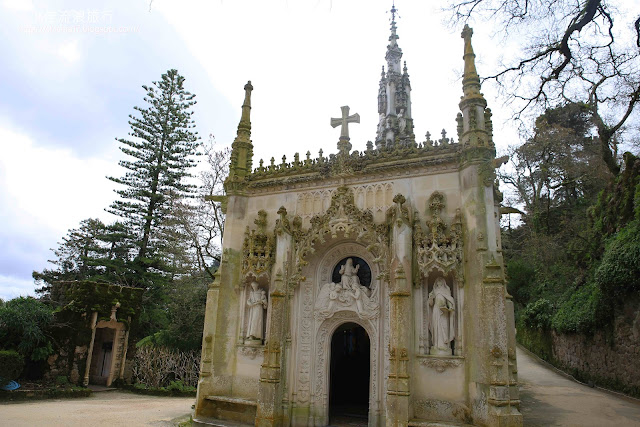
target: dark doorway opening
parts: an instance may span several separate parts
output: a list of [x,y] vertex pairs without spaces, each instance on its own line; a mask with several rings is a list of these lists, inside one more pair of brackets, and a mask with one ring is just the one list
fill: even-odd
[[90,384],[101,385],[107,385],[108,380],[111,370],[111,366],[113,351],[113,344],[115,336],[115,329],[109,328],[97,328],[95,337],[90,369]]
[[353,425],[367,425],[369,404],[370,364],[370,340],[364,328],[354,323],[344,323],[333,333],[331,344],[329,409],[330,425],[348,424]]

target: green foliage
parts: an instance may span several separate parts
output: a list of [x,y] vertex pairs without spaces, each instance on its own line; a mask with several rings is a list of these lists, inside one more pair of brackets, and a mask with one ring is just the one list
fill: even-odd
[[186,278],[174,282],[172,288],[167,290],[169,301],[167,305],[168,310],[161,313],[163,322],[159,331],[147,336],[138,342],[136,346],[154,346],[167,347],[183,351],[200,350],[202,342],[202,326],[204,322],[204,311],[206,303],[207,284],[204,278]]
[[44,360],[52,353],[53,349],[48,329],[53,319],[53,313],[52,309],[37,299],[30,297],[18,297],[3,304],[0,308],[0,345],[5,349],[16,349],[19,353],[33,361]]
[[58,375],[60,376],[57,376],[55,381],[56,385],[63,386],[65,386],[69,384],[69,381],[67,376],[63,375]]
[[184,392],[195,392],[196,388],[192,386],[190,386],[184,385],[182,381],[178,380],[179,381],[171,381],[169,385],[168,387],[167,385],[167,390],[171,391]]
[[537,119],[534,136],[514,151],[515,173],[503,174],[502,179],[516,190],[517,200],[525,206],[522,226],[502,234],[508,275],[508,290],[513,295],[518,311],[516,315],[524,328],[535,329],[551,328],[564,333],[591,333],[598,327],[607,328],[612,326],[616,309],[629,294],[639,290],[640,260],[640,160],[625,152],[623,172],[613,179],[603,159],[601,141],[590,136],[594,125],[592,112],[582,104],[568,104],[547,111]]
[[190,109],[195,103],[195,96],[184,89],[184,78],[172,69],[163,74],[160,81],[153,82],[153,86],[143,86],[147,93],[144,99],[147,104],[146,108],[134,107],[140,116],[130,115],[131,136],[134,140],[118,139],[122,146],[121,151],[134,160],[122,160],[118,164],[129,171],[121,178],[109,177],[112,181],[125,187],[117,191],[120,197],[109,207],[108,211],[122,218],[135,240],[138,261],[143,270],[151,268],[163,270],[163,266],[158,252],[162,245],[158,238],[160,234],[160,227],[167,217],[171,215],[170,204],[172,199],[191,195],[194,191],[194,185],[185,182],[185,178],[190,177],[189,169],[196,163],[192,156],[197,154],[197,149],[199,145],[197,133],[192,130],[195,126]]
[[601,291],[591,280],[574,292],[569,299],[563,302],[554,316],[552,320],[552,325],[555,330],[566,333],[592,333],[596,325],[597,315],[602,303]]
[[534,268],[528,263],[521,259],[514,259],[510,261],[506,265],[508,280],[508,291],[514,298],[514,299],[522,304],[527,304],[531,297],[531,292],[530,283],[535,283],[536,277]]
[[543,298],[528,304],[527,305],[522,312],[520,318],[524,325],[533,329],[544,330],[548,330],[551,324],[551,320],[553,309],[551,302]]
[[524,325],[519,324],[517,328],[517,341],[529,350],[537,355],[544,360],[552,362],[553,354],[552,336],[550,332],[545,330],[531,329],[524,327]]
[[1,386],[19,378],[25,364],[23,356],[14,350],[0,350],[0,386]]
[[632,292],[640,290],[640,221],[633,221],[618,232],[607,242],[604,254],[601,262],[595,273],[595,283],[601,288],[603,292],[614,297],[619,300]]

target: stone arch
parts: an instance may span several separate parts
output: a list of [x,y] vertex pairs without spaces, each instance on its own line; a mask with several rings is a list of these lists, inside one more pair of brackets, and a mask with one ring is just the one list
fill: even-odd
[[374,425],[380,407],[381,385],[379,369],[380,365],[379,348],[379,338],[377,325],[370,320],[360,319],[356,313],[349,311],[341,311],[336,313],[331,317],[324,320],[320,325],[316,332],[315,372],[313,383],[313,392],[316,417],[315,425],[327,425],[329,421],[329,401],[330,369],[331,339],[338,327],[346,323],[355,323],[365,329],[370,341],[369,417],[369,425]]
[[336,190],[331,199],[331,204],[324,214],[314,216],[311,220],[311,227],[295,236],[295,264],[294,279],[299,282],[306,280],[301,272],[308,263],[308,259],[316,252],[316,247],[323,245],[329,240],[356,240],[363,245],[372,256],[370,267],[376,264],[379,268],[379,279],[389,279],[389,241],[387,225],[374,223],[372,211],[368,210],[361,210],[355,205],[353,191],[347,187],[341,187]]
[[332,271],[336,264],[342,259],[346,257],[353,256],[361,258],[366,262],[371,270],[371,290],[378,289],[380,280],[378,278],[381,273],[380,264],[375,262],[375,255],[368,251],[364,245],[354,240],[340,240],[328,248],[320,258],[317,267],[316,275],[318,284],[329,283],[332,279]]

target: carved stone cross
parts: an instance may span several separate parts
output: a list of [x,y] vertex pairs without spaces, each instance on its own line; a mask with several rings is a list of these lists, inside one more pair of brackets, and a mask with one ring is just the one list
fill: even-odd
[[342,114],[342,118],[331,118],[331,126],[335,128],[340,125],[341,127],[341,131],[340,140],[349,140],[348,125],[350,123],[360,123],[360,117],[358,113],[349,116],[349,106],[341,106]]

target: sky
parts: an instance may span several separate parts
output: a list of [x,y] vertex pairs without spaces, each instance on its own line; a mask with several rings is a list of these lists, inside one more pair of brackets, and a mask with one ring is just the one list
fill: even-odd
[[[389,35],[391,0],[225,0],[198,1],[192,0],[60,1],[0,0],[0,54],[3,64],[0,75],[0,299],[35,294],[31,271],[52,267],[46,263],[66,232],[87,218],[114,219],[103,210],[117,197],[107,177],[124,174],[117,162],[124,157],[115,138],[128,137],[128,117],[145,95],[141,86],[158,79],[167,69],[176,68],[186,79],[185,88],[197,96],[194,118],[203,141],[212,133],[220,146],[231,145],[239,119],[246,81],[252,80],[252,133],[255,166],[260,158],[292,159],[295,151],[315,157],[321,147],[326,155],[336,152],[340,129],[330,128],[330,117],[340,117],[340,107],[347,104],[362,120],[349,128],[353,150],[365,150],[366,142],[376,137],[378,84]],[[454,136],[461,89],[463,43],[459,26],[447,25],[447,14],[440,12],[441,3],[396,0],[399,42],[410,73],[413,118],[417,140],[423,142],[426,131],[438,136],[443,128]],[[509,47],[491,39],[491,32],[478,23],[473,38],[479,74],[489,74]],[[483,90],[493,112],[495,141],[499,152],[518,142],[516,128],[509,120],[510,113],[489,87]]]

